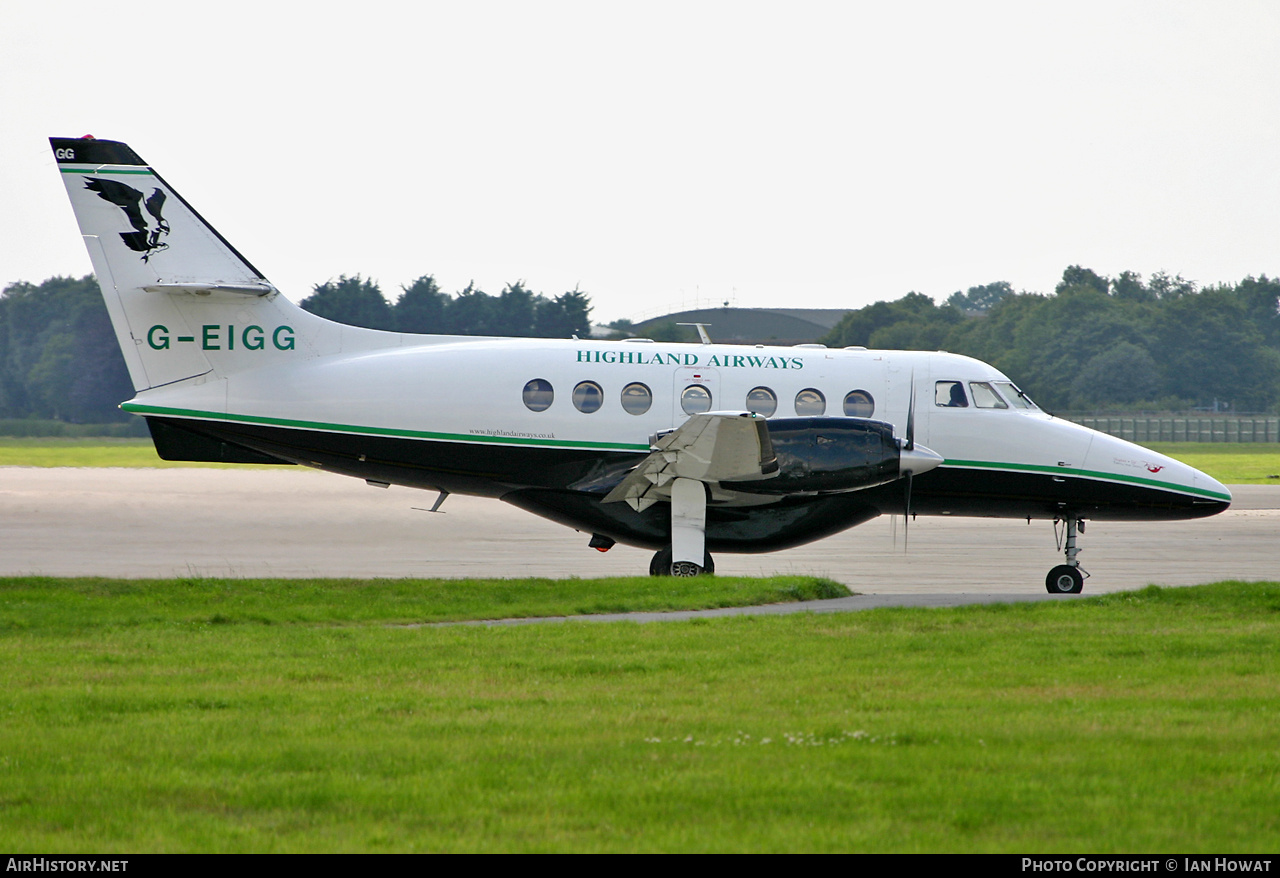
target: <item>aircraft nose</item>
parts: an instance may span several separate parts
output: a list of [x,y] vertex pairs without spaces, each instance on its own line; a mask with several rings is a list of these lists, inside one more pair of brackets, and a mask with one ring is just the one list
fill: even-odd
[[1228,507],[1234,498],[1229,489],[1219,481],[1197,469],[1193,469],[1194,477],[1194,484],[1197,489],[1208,494],[1214,495],[1223,502],[1223,509]]
[[1192,500],[1192,507],[1200,511],[1196,514],[1211,514],[1227,509],[1232,499],[1230,491],[1219,481],[1191,466],[1159,453],[1119,438],[1098,433],[1093,439],[1087,457],[1088,469],[1107,474],[1113,478],[1154,489],[1180,494]]

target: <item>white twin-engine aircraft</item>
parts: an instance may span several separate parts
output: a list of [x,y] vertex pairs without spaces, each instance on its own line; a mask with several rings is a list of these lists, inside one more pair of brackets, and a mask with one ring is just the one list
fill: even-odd
[[887,513],[1046,519],[1065,523],[1065,562],[1048,572],[1047,591],[1073,594],[1083,588],[1076,536],[1086,520],[1159,520],[1203,517],[1226,510],[1232,497],[1223,484],[1188,466],[1130,443],[1054,418],[1041,410],[1005,376],[981,361],[946,353],[726,345],[702,344],[489,338],[400,334],[338,324],[308,313],[289,301],[126,144],[112,141],[53,138],[51,142],[137,395],[121,407],[146,418],[159,456],[171,460],[302,464],[367,480],[439,491],[436,507],[451,492],[493,497],[592,535],[589,546],[604,551],[617,542],[657,549],[649,571],[656,575],[693,575],[714,570],[710,552],[768,552],[817,540]]

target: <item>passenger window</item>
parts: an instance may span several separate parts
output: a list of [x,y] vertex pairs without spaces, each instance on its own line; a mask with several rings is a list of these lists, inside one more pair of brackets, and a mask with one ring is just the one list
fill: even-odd
[[797,416],[820,416],[824,414],[826,405],[825,398],[821,392],[812,388],[808,388],[799,392],[795,399],[795,411]]
[[575,386],[572,396],[572,402],[577,409],[584,413],[592,413],[600,409],[603,403],[603,392],[599,385],[590,381],[584,381]]
[[774,392],[768,387],[761,386],[752,389],[747,395],[746,402],[747,411],[767,417],[773,416],[777,408],[777,398]]
[[874,400],[868,392],[863,390],[854,390],[846,395],[843,402],[843,410],[846,417],[871,418],[874,412]]
[[532,379],[525,385],[522,396],[524,403],[531,411],[538,412],[544,411],[551,406],[554,396],[552,386],[548,381],[541,379]]
[[968,402],[964,392],[963,386],[960,381],[937,381],[935,387],[935,405],[946,407],[968,407]]
[[695,384],[685,388],[681,395],[681,406],[683,411],[689,415],[710,411],[712,403],[711,392],[704,386]]
[[624,410],[628,413],[634,415],[643,415],[650,409],[652,402],[652,394],[649,388],[642,383],[632,383],[624,387],[621,394],[621,403]]
[[991,385],[985,382],[970,382],[969,387],[976,408],[1008,409],[1008,406]]

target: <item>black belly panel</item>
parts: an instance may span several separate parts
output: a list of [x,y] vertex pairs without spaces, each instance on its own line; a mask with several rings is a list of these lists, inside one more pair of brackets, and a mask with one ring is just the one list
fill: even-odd
[[[518,487],[562,488],[604,495],[646,456],[642,453],[435,441],[235,423],[148,417],[160,456],[170,459],[234,459],[228,451],[220,450],[221,458],[170,456],[182,454],[175,437],[186,435],[196,453],[212,448],[215,442],[266,457],[236,462],[286,462],[313,466],[351,476],[419,488],[498,497]],[[164,432],[169,452],[160,447],[160,433]]]
[[[1229,505],[1227,501],[1164,490],[1155,487],[1049,474],[941,467],[914,479],[911,511],[916,514],[1019,518],[1055,518],[1067,514],[1092,520],[1129,520],[1140,521],[1189,519],[1209,516],[1225,510]],[[899,484],[869,490],[873,500],[885,513],[902,510],[902,489]]]

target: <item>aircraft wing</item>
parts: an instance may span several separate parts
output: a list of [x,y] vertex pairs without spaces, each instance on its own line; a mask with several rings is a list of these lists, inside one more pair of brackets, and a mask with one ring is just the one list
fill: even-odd
[[756,480],[775,476],[779,469],[764,416],[742,412],[710,412],[691,416],[680,428],[656,437],[652,444],[653,452],[634,469],[604,498],[603,502],[627,501],[638,512],[660,500],[671,500],[671,482],[679,477],[713,484],[722,480]]

